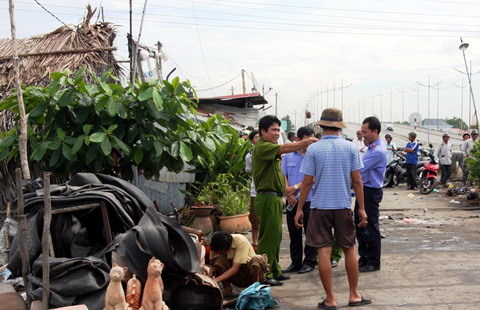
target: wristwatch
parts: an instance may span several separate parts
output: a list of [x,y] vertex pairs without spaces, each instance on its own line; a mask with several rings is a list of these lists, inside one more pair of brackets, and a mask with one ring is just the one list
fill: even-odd
[[299,188],[297,184],[296,184],[293,186],[295,190],[298,190]]

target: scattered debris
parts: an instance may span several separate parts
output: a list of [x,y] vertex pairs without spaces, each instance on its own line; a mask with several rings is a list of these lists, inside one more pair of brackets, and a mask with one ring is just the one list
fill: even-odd
[[460,204],[460,201],[457,201],[453,199],[449,202],[451,203]]

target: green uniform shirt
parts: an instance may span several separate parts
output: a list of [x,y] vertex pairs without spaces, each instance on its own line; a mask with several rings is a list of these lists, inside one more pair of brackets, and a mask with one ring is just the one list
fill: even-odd
[[285,189],[285,181],[280,164],[280,158],[277,154],[281,145],[268,142],[261,137],[254,146],[252,153],[252,173],[256,191],[274,191],[283,194]]

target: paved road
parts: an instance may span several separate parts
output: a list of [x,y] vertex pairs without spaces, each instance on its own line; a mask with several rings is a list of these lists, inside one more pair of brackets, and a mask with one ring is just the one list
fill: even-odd
[[[382,137],[388,132],[393,135],[393,141],[396,143],[397,147],[402,147],[406,145],[409,133],[413,131],[417,132],[417,139],[425,146],[423,147],[428,147],[428,143],[432,143],[434,149],[438,146],[438,144],[442,142],[442,136],[444,133],[443,131],[431,130],[426,129],[417,127],[415,130],[413,126],[405,125],[393,124],[393,131],[388,131],[383,128],[381,133]],[[347,123],[347,128],[343,130],[344,134],[353,139],[356,137],[355,132],[361,128],[361,124],[355,123]],[[459,151],[462,143],[462,138],[460,133],[454,133],[450,132],[450,139],[454,148],[454,150]]]
[[[381,207],[381,229],[386,238],[382,242],[382,269],[377,272],[360,274],[360,289],[362,293],[373,299],[373,304],[357,309],[433,309],[437,310],[448,309],[479,309],[480,275],[480,208],[469,204],[464,195],[453,197],[457,203],[451,202],[452,197],[446,197],[445,190],[425,196],[407,190],[401,186],[396,188],[386,190]],[[318,303],[325,298],[317,268],[312,272],[304,275],[292,274],[292,278],[284,282],[284,287],[272,287],[272,294],[279,303],[278,309],[315,309]],[[343,258],[338,267],[334,269],[334,284],[340,309],[348,309],[348,288]],[[281,250],[281,265],[285,267],[289,265],[288,234],[285,226]],[[413,198],[407,197],[410,193],[414,194]],[[403,220],[410,217],[409,222]]]

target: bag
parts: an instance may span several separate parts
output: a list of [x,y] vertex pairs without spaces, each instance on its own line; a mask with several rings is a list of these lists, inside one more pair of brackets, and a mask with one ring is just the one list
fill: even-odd
[[244,290],[239,295],[235,309],[238,310],[260,310],[277,307],[277,302],[273,298],[270,293],[270,286],[260,284],[259,282],[255,282]]

